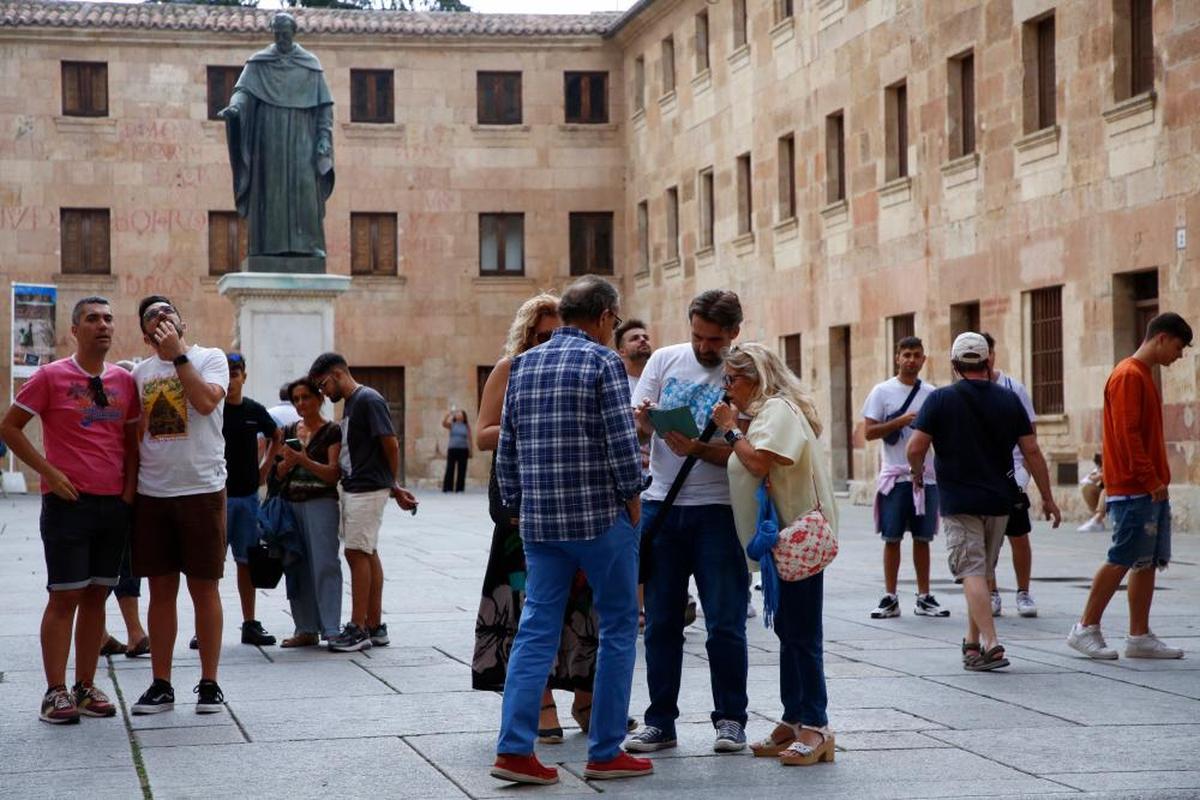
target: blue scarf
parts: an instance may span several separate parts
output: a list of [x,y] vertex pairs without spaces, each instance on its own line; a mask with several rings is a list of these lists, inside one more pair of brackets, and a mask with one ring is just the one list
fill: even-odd
[[778,539],[779,527],[777,512],[770,498],[764,481],[760,486],[756,495],[759,507],[756,533],[746,548],[747,555],[751,558],[759,561],[761,569],[761,581],[764,603],[763,622],[765,627],[770,628],[778,611],[780,594],[779,578],[773,556],[773,549]]

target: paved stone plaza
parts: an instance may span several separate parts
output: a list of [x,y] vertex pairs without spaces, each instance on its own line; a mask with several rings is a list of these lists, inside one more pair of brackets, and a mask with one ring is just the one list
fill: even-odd
[[[190,688],[198,681],[198,657],[185,646],[192,632],[190,601],[182,600],[174,679],[178,702],[174,713],[132,718],[126,708],[150,683],[150,659],[103,659],[96,683],[121,703],[121,716],[55,728],[36,720],[43,684],[37,634],[44,598],[44,567],[37,533],[38,499],[25,496],[0,500],[0,798],[101,798],[322,797],[431,798],[545,796],[770,797],[800,794],[831,798],[1036,797],[1200,797],[1200,536],[1177,535],[1174,566],[1162,579],[1153,617],[1156,632],[1189,652],[1182,662],[1088,662],[1067,649],[1062,639],[1083,602],[1090,575],[1103,557],[1108,536],[1037,527],[1034,594],[1042,610],[1038,619],[1015,618],[1010,568],[1001,571],[1006,611],[999,628],[1014,665],[1006,673],[965,674],[958,663],[964,604],[948,575],[940,543],[935,543],[934,589],[954,615],[948,620],[915,618],[907,598],[901,619],[872,622],[866,612],[878,601],[879,544],[869,532],[869,508],[843,508],[842,554],[827,575],[825,624],[831,719],[839,746],[836,764],[790,769],[745,755],[712,754],[708,680],[701,624],[688,630],[679,748],[656,755],[656,776],[601,784],[582,781],[585,739],[569,727],[565,744],[540,747],[541,758],[562,765],[559,786],[516,790],[488,777],[500,706],[499,695],[471,691],[469,670],[476,606],[491,530],[482,493],[451,497],[426,492],[416,519],[389,507],[381,547],[388,576],[384,606],[393,644],[354,655],[239,645],[236,590],[231,580],[224,581],[226,625],[220,677],[229,713],[201,717],[192,713]],[[775,637],[756,619],[751,621],[750,737],[763,736],[779,711]],[[283,588],[261,594],[259,616],[276,635],[291,633]],[[1126,611],[1120,596],[1106,619],[1110,642],[1120,646]],[[640,658],[631,712],[639,718],[647,699]],[[113,602],[108,623],[120,639],[125,632]],[[568,723],[569,699],[559,697],[560,715]],[[911,599],[911,580],[900,588]]]

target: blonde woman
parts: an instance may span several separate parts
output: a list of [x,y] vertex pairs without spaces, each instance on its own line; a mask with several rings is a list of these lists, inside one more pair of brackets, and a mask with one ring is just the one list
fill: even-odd
[[[837,511],[823,451],[818,439],[822,427],[813,402],[778,356],[760,343],[746,343],[730,348],[724,363],[728,402],[716,405],[712,418],[725,432],[725,439],[734,449],[727,466],[735,524],[744,547],[756,533],[758,512],[757,491],[765,478],[769,482],[769,492],[783,526],[811,510],[819,503],[836,531]],[[773,626],[780,641],[780,687],[784,709],[783,720],[766,739],[751,745],[756,757],[777,757],[784,765],[807,765],[834,760],[834,737],[828,726],[822,633],[823,572],[797,582],[779,581],[779,606]],[[744,434],[738,424],[739,413],[751,419]]]
[[[509,655],[524,602],[526,568],[524,552],[518,529],[518,510],[506,508],[500,501],[493,468],[489,486],[489,509],[495,526],[476,627],[476,641],[472,667],[473,689],[503,691]],[[574,691],[572,715],[583,731],[588,730],[598,642],[597,618],[592,609],[592,595],[585,577],[579,572],[569,595],[557,660],[542,699],[538,729],[539,741],[556,744],[564,739],[551,689]],[[547,341],[560,324],[557,296],[543,292],[522,304],[509,330],[502,360],[493,368],[485,384],[476,425],[476,446],[482,451],[495,451],[498,442],[502,409],[513,357]]]

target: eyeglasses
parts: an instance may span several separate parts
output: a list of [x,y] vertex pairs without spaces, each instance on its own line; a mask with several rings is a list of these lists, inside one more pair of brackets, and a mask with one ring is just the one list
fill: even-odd
[[146,310],[142,319],[145,321],[156,317],[160,314],[178,314],[177,310],[170,304],[161,303],[152,306]]
[[94,403],[97,407],[104,408],[108,406],[109,401],[105,391],[101,377],[97,376],[89,377],[88,388],[92,395]]
[[332,379],[332,375],[327,374],[318,379],[315,380],[315,384],[322,394],[326,394],[325,384]]
[[623,323],[623,319],[614,312],[609,312],[613,314],[614,319],[613,322],[613,330],[615,331],[620,328]]
[[731,387],[737,380],[746,378],[747,376],[740,374],[731,374],[727,373],[723,375],[722,382],[725,387]]

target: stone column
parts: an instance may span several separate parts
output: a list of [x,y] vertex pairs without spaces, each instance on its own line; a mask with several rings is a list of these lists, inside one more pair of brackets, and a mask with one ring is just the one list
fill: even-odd
[[325,351],[334,350],[334,301],[350,287],[351,277],[338,275],[240,272],[224,275],[218,283],[218,291],[232,300],[236,308],[234,346],[248,361],[248,378],[244,394],[268,407],[277,404],[280,384],[305,374],[315,357]]

